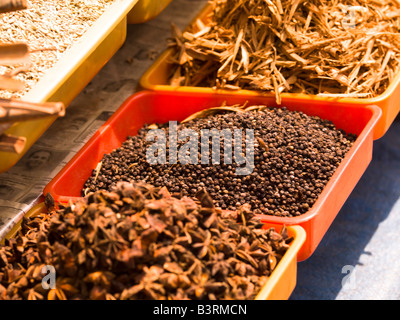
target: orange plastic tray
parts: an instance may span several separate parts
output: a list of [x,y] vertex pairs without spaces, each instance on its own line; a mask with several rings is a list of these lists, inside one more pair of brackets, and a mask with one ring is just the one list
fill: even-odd
[[[375,127],[374,132],[374,139],[379,139],[385,134],[393,122],[400,110],[400,72],[394,79],[385,92],[377,97],[365,99],[355,98],[336,98],[322,97],[314,95],[282,93],[282,104],[289,102],[293,99],[302,99],[306,104],[312,101],[323,102],[329,101],[334,102],[338,102],[346,104],[358,104],[362,106],[376,105],[382,109],[382,117]],[[173,49],[166,49],[158,58],[148,70],[143,75],[140,80],[140,86],[144,89],[161,91],[186,92],[201,92],[210,93],[214,92],[229,93],[241,95],[260,95],[272,97],[274,94],[267,94],[249,90],[228,91],[220,90],[216,90],[206,87],[191,87],[187,86],[175,87],[169,85],[168,80],[171,74],[172,66],[170,62],[174,52]],[[190,25],[194,25],[194,21],[200,19],[203,23],[207,24],[210,19],[211,9],[211,5],[207,4]]]
[[[289,248],[277,265],[275,269],[271,274],[267,282],[259,292],[255,299],[258,300],[288,300],[296,285],[297,279],[297,254],[304,242],[306,237],[305,231],[300,226],[290,226],[287,228],[289,237],[293,237],[293,240],[290,244]],[[47,209],[44,203],[40,203],[30,210],[24,217],[30,217],[47,213]],[[20,228],[21,222],[19,222],[7,235],[5,238],[10,239],[16,235]],[[267,228],[271,227],[266,224],[263,228]],[[2,239],[1,244],[4,244],[4,239]],[[279,232],[280,228],[274,228]]]
[[[130,135],[135,135],[144,124],[159,123],[165,123],[169,121],[180,121],[197,111],[218,106],[225,102],[229,105],[248,102],[248,105],[261,105],[276,106],[275,98],[252,95],[237,95],[201,93],[142,91],[128,98],[112,117],[104,124],[84,146],[44,189],[44,195],[50,192],[56,202],[65,203],[80,197],[83,185],[104,155],[121,146],[122,142]],[[299,254],[299,260],[305,260],[313,253],[342,206],[361,177],[372,159],[373,137],[373,129],[381,115],[381,109],[374,105],[368,106],[353,105],[344,103],[337,104],[326,101],[318,101],[312,100],[305,104],[303,99],[288,98],[285,105],[288,109],[302,111],[309,115],[317,115],[324,119],[330,120],[339,128],[358,135],[357,139],[314,205],[308,212],[301,216],[292,218],[284,218],[272,216],[262,216],[263,222],[276,225],[298,225],[303,227],[307,234],[307,239]]]

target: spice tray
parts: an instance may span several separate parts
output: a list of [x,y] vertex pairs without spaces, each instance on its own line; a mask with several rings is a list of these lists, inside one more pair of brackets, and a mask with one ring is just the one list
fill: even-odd
[[[333,102],[348,104],[357,104],[361,106],[377,105],[382,111],[382,116],[374,130],[374,139],[376,140],[382,137],[387,131],[400,111],[400,72],[393,80],[391,84],[383,94],[373,98],[339,98],[341,99],[313,95],[284,93],[281,94],[283,104],[292,99],[299,99],[303,100],[305,104],[315,101],[320,102]],[[185,92],[201,92],[210,93],[214,92],[229,93],[240,95],[253,95],[274,96],[271,94],[264,94],[256,91],[246,90],[229,91],[223,90],[217,90],[207,87],[196,87],[182,86],[178,87],[169,85],[168,81],[171,75],[172,65],[170,62],[173,56],[174,49],[170,48],[163,52],[148,70],[143,75],[140,80],[140,86],[145,89],[160,91]],[[206,25],[210,19],[211,9],[211,5],[207,4],[190,25],[194,25],[194,21],[200,20]]]
[[128,24],[137,24],[144,23],[153,19],[159,15],[169,4],[173,0],[160,0],[156,1],[152,0],[138,0],[137,4],[133,8],[127,15],[127,20]]
[[[271,274],[267,282],[260,291],[256,297],[256,300],[288,300],[296,285],[297,277],[297,254],[304,242],[306,237],[305,231],[300,226],[291,226],[287,228],[289,237],[294,238],[288,249]],[[36,216],[43,214],[43,215],[47,214],[47,209],[44,203],[40,203],[30,210],[25,216],[26,218]],[[21,222],[19,222],[4,238],[9,239],[15,237],[20,228]],[[274,227],[277,232],[279,232],[281,228],[276,228]],[[270,226],[266,224],[263,228],[269,228]],[[1,244],[4,244],[4,239],[2,239]]]
[[[64,53],[60,59],[21,99],[25,101],[41,103],[44,102],[63,102],[67,107],[101,69],[111,58],[122,45],[126,39],[127,25],[127,15],[138,0],[116,0],[108,9],[87,31],[69,50]],[[27,141],[24,150],[19,154],[13,154],[4,152],[0,152],[0,173],[6,171],[16,164],[17,162],[56,119],[55,117],[16,123],[4,133],[12,135],[26,137]]]
[[[192,92],[166,92],[142,91],[131,96],[124,103],[44,189],[44,195],[50,193],[57,203],[67,203],[80,197],[83,186],[105,154],[121,146],[122,142],[126,140],[129,135],[135,135],[144,124],[163,123],[170,121],[181,121],[195,112],[213,107],[217,107],[225,103],[229,105],[249,103],[246,105],[265,105],[276,107],[275,98],[252,95],[242,95]],[[319,116],[324,119],[330,120],[339,128],[359,136],[354,144],[335,172],[312,208],[302,216],[290,218],[282,218],[274,216],[261,216],[264,223],[279,225],[299,225],[307,232],[307,238],[299,254],[298,260],[305,260],[313,253],[342,206],[363,174],[372,159],[373,137],[373,130],[382,113],[381,109],[376,106],[362,106],[358,104],[334,103],[327,101],[319,101],[311,100],[306,104],[303,99],[289,98],[284,105],[290,110],[303,111],[305,114]]]

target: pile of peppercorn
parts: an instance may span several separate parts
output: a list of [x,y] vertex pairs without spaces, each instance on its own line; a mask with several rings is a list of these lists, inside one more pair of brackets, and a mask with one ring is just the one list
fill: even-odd
[[[119,181],[143,181],[158,187],[166,186],[175,196],[193,196],[204,187],[214,200],[216,205],[222,209],[234,210],[245,204],[249,204],[255,213],[290,217],[302,215],[311,208],[343,159],[354,143],[356,136],[337,129],[333,123],[315,116],[309,116],[301,112],[289,110],[285,108],[267,108],[260,105],[259,109],[242,112],[228,112],[197,118],[178,125],[178,133],[187,128],[199,132],[203,129],[216,130],[232,129],[254,130],[254,166],[250,175],[236,175],[237,164],[224,164],[224,146],[221,138],[220,164],[212,164],[211,153],[209,164],[181,164],[150,164],[145,154],[153,142],[146,141],[146,136],[155,125],[144,126],[136,136],[128,137],[121,147],[104,156],[99,170],[94,170],[82,189],[82,194],[102,189],[110,189]],[[156,126],[165,132],[168,141],[168,123]],[[245,146],[245,138],[243,133],[243,146]]]

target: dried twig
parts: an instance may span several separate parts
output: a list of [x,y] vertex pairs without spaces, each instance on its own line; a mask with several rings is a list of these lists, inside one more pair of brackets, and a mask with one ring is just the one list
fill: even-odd
[[243,107],[238,105],[233,106],[229,106],[223,105],[225,106],[211,108],[200,111],[193,114],[188,117],[182,121],[181,122],[181,123],[185,123],[194,119],[198,119],[207,117],[213,114],[223,112],[225,111],[230,112],[244,112],[244,108]]

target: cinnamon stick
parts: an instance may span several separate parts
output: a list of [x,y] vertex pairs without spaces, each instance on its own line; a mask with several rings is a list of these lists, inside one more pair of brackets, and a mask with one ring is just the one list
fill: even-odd
[[5,65],[9,65],[26,63],[29,62],[29,46],[24,43],[11,43],[7,44],[1,44],[0,47],[0,64]]
[[65,105],[61,102],[49,102],[39,103],[9,99],[0,99],[0,106],[6,109],[19,109],[23,110],[36,111],[52,115],[65,116]]
[[0,0],[0,13],[4,13],[9,12],[20,10],[27,9],[27,1],[25,0]]
[[0,89],[12,91],[19,91],[25,88],[25,82],[13,78],[12,77],[6,76],[2,75],[4,76],[0,76]]
[[3,135],[0,135],[0,151],[3,152],[15,153],[18,154],[22,152],[25,146],[26,142],[26,138],[24,137],[19,137],[5,134],[1,134]]
[[0,107],[6,111],[4,115],[0,117],[0,123],[4,123],[25,121],[51,116],[58,116],[60,117],[65,115],[65,107],[63,103],[59,102],[34,103],[30,102],[18,101],[4,99],[0,99]]

